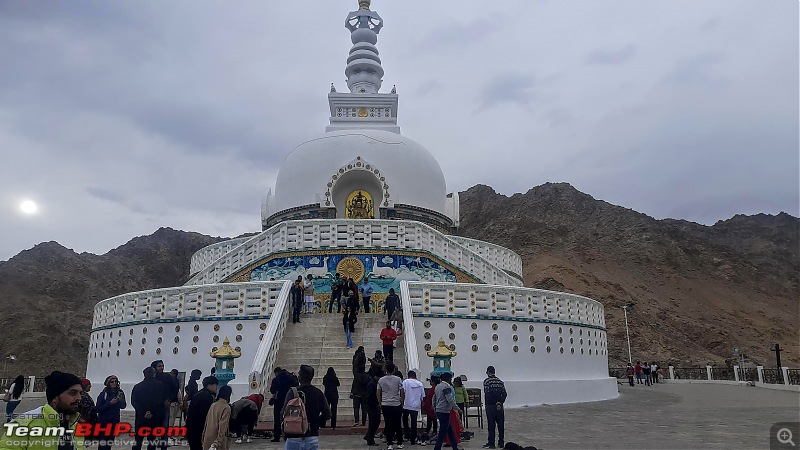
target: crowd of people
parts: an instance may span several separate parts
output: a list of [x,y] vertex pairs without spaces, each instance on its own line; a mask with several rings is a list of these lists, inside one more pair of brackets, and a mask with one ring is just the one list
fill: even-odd
[[644,384],[649,387],[653,384],[659,383],[659,378],[663,378],[663,369],[655,362],[651,363],[645,362],[643,364],[637,360],[635,365],[628,363],[626,370],[626,374],[630,386],[634,386],[634,377],[637,384]]

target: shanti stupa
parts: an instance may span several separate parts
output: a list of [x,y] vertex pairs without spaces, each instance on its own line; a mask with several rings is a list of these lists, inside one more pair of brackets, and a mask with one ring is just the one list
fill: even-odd
[[[521,257],[512,251],[491,243],[455,236],[459,223],[459,194],[447,192],[445,179],[437,160],[423,146],[399,133],[397,92],[381,92],[383,71],[376,43],[384,20],[362,0],[357,11],[349,13],[345,22],[353,44],[346,63],[347,92],[329,91],[330,123],[323,134],[294,148],[286,158],[275,183],[262,206],[262,233],[209,245],[192,255],[191,278],[184,286],[130,293],[103,300],[95,305],[86,376],[98,386],[108,374],[117,373],[127,393],[141,377],[141,369],[162,358],[167,366],[187,373],[198,367],[207,376],[214,361],[208,356],[228,338],[240,355],[234,369],[234,398],[267,389],[273,368],[278,364],[295,372],[301,361],[316,366],[317,384],[328,366],[340,362],[339,376],[349,373],[351,350],[345,349],[340,316],[326,313],[335,271],[360,281],[368,276],[374,287],[373,308],[381,306],[390,288],[400,293],[406,329],[394,357],[401,368],[430,372],[432,360],[425,354],[442,339],[459,355],[451,361],[454,373],[467,375],[467,387],[480,387],[487,365],[494,365],[509,391],[508,406],[601,400],[617,397],[616,381],[608,376],[607,344],[603,305],[591,299],[576,295],[523,287]],[[290,324],[289,280],[312,274],[318,314],[300,324]],[[368,325],[370,315],[359,316],[361,339],[370,355],[381,343]],[[384,320],[379,313],[370,313],[378,325]],[[302,335],[319,339],[300,343]],[[349,390],[349,381],[342,381],[342,390]],[[323,333],[322,326],[339,334]]]

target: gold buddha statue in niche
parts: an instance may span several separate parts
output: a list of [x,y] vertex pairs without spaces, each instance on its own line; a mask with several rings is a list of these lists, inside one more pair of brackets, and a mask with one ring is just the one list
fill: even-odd
[[358,190],[353,192],[347,197],[346,204],[346,218],[357,219],[374,219],[374,208],[372,196],[366,191]]

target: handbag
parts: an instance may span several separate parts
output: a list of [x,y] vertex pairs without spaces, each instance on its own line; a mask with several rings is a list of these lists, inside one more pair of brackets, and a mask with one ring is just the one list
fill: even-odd
[[11,400],[11,392],[6,392],[2,399],[5,402],[10,402]]

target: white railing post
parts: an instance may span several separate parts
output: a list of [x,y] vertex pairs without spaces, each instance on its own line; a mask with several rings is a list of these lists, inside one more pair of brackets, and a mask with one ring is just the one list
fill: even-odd
[[674,367],[675,366],[669,365],[668,368],[669,373],[670,377],[671,380],[675,380]]
[[34,386],[36,377],[34,376],[30,376],[28,377],[29,381],[28,388],[27,387],[27,392],[30,393],[34,392]]
[[788,367],[781,367],[782,374],[783,378],[783,384],[785,385],[789,385],[788,372]]
[[764,377],[763,373],[764,367],[762,366],[757,366],[758,382],[762,384],[764,383]]
[[734,367],[733,365],[735,381],[738,382],[740,381],[739,371],[739,367],[740,366],[736,365]]
[[414,324],[414,319],[411,304],[411,299],[409,291],[408,281],[400,281],[400,293],[401,305],[403,313],[404,323],[404,327],[403,332],[406,357],[407,370],[420,370],[419,357],[417,351],[417,345]]
[[706,366],[707,376],[708,381],[711,381],[712,379],[712,367],[708,365]]

